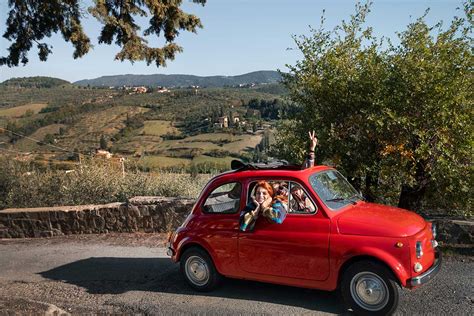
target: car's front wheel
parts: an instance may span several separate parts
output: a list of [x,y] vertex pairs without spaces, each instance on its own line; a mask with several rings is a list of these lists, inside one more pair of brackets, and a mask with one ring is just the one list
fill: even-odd
[[215,288],[218,284],[220,282],[221,276],[215,268],[212,260],[206,251],[196,247],[186,249],[180,260],[180,265],[181,271],[187,282],[195,289],[199,291],[209,291]]
[[381,264],[373,261],[363,261],[352,264],[344,273],[341,282],[341,293],[344,301],[347,307],[352,309],[358,315],[389,315],[395,312],[398,305],[399,298],[398,285],[391,271]]

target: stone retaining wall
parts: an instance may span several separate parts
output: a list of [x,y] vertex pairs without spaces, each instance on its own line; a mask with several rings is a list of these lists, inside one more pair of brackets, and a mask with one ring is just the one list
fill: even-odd
[[47,237],[74,234],[84,234],[118,232],[168,232],[179,226],[190,212],[194,203],[193,199],[154,197],[135,197],[128,203],[113,203],[102,205],[65,206],[57,207],[22,209],[6,209],[0,211],[0,238]]
[[[178,227],[190,212],[194,203],[192,199],[156,197],[134,197],[127,203],[113,203],[102,205],[69,206],[25,209],[6,209],[0,211],[0,238],[47,237],[74,234],[83,234],[117,232],[166,232],[171,231]],[[437,240],[449,244],[474,244],[474,222],[470,221],[436,218],[432,220],[438,224],[438,236]]]

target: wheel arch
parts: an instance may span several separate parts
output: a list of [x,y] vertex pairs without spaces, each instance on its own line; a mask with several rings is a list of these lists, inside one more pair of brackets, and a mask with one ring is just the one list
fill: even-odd
[[355,255],[348,258],[342,264],[339,269],[337,281],[337,286],[340,287],[341,280],[344,273],[350,266],[358,262],[367,261],[371,261],[376,262],[387,268],[387,270],[391,272],[395,280],[400,287],[404,287],[406,284],[405,270],[398,264],[394,264],[393,261],[389,263],[389,260],[385,260],[376,255],[370,254],[358,254],[360,255]]

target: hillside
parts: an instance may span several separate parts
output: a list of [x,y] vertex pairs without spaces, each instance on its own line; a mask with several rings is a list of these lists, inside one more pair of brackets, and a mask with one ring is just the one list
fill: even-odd
[[200,76],[176,74],[170,75],[159,74],[149,75],[131,75],[133,74],[110,76],[104,76],[93,79],[76,81],[74,84],[82,86],[113,86],[117,87],[122,86],[154,86],[177,87],[199,86],[202,87],[214,87],[235,86],[255,83],[260,84],[280,82],[281,78],[280,74],[276,71],[257,71],[241,75],[233,76]]
[[36,76],[37,77],[32,77],[12,78],[1,83],[0,85],[5,86],[24,88],[50,88],[64,85],[68,85],[71,83],[62,79],[50,77]]
[[[91,88],[72,85],[43,89],[0,86],[0,127],[8,129],[0,134],[0,155],[9,154],[25,155],[37,162],[68,166],[78,159],[72,152],[81,152],[87,157],[106,141],[104,146],[118,156],[127,157],[127,163],[149,171],[165,168],[208,171],[218,169],[227,170],[231,159],[253,159],[255,148],[260,145],[277,116],[288,112],[288,106],[281,97],[281,90],[274,93],[259,91],[261,87],[269,87],[273,84],[247,88],[172,89],[166,93],[155,91],[147,93],[132,93],[127,90],[118,90]],[[222,116],[230,120],[229,127],[223,127],[221,123]],[[30,136],[25,139],[21,135]]]

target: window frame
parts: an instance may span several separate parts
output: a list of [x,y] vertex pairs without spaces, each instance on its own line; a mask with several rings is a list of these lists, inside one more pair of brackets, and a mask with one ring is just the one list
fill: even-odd
[[[209,193],[205,196],[203,200],[200,208],[202,213],[208,215],[234,215],[240,213],[242,205],[242,196],[244,192],[244,186],[241,181],[233,180],[232,181],[226,182],[222,182],[218,184],[211,189],[209,189]],[[227,185],[231,184],[234,183],[240,185],[240,194],[237,205],[236,210],[232,212],[210,212],[207,210],[206,203],[212,193],[217,189],[225,185]],[[229,190],[227,193],[230,192]]]

